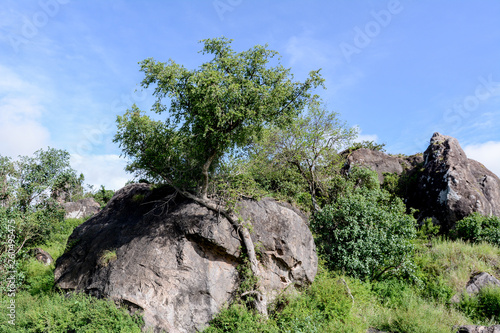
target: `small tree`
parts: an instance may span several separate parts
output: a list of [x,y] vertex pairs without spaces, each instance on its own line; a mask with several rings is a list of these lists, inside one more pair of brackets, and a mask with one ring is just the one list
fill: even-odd
[[[145,76],[141,86],[147,88],[154,85],[155,103],[152,110],[160,115],[169,112],[165,121],[152,120],[134,105],[124,116],[117,117],[118,131],[115,137],[125,155],[132,159],[126,169],[148,180],[163,182],[173,187],[180,193],[214,211],[219,209],[217,202],[209,193],[209,183],[215,169],[226,154],[246,146],[259,136],[266,125],[284,126],[291,123],[311,96],[310,91],[323,83],[318,71],[313,71],[305,82],[295,82],[289,70],[280,65],[269,66],[270,60],[278,55],[275,51],[268,50],[266,46],[256,46],[247,51],[236,53],[230,47],[231,41],[225,38],[203,40],[204,46],[201,53],[212,55],[212,59],[194,70],[189,70],[171,60],[164,64],[148,58],[140,63]],[[248,230],[240,224],[239,217],[228,207],[222,212],[239,232],[246,248],[253,274],[258,277],[260,273],[254,247]],[[267,302],[261,288],[257,285],[255,305],[258,311],[266,315]],[[169,108],[165,103],[165,99],[171,99]]]
[[0,156],[0,184],[2,187],[1,191],[3,200],[9,199],[9,206],[14,206],[24,212],[34,208],[37,204],[42,203],[49,197],[54,197],[63,189],[70,189],[83,182],[83,175],[78,178],[75,172],[70,165],[70,156],[68,152],[61,150],[48,147],[46,150],[41,149],[35,152],[33,156],[19,156],[18,160],[13,161],[8,158]]
[[351,143],[357,135],[357,128],[350,128],[344,123],[339,120],[337,113],[325,110],[318,99],[312,99],[309,103],[307,111],[301,115],[286,128],[270,128],[262,141],[257,142],[251,150],[251,159],[261,162],[258,168],[265,168],[265,164],[275,168],[294,168],[308,184],[313,211],[319,211],[317,200],[318,190],[327,196],[327,182],[334,171],[338,157],[338,150]]

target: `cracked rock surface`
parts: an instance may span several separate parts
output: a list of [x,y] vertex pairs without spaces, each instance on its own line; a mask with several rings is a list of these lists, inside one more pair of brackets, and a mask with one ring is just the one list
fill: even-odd
[[[66,253],[57,260],[55,274],[56,285],[61,289],[83,291],[98,297],[105,297],[125,305],[132,311],[139,311],[143,313],[146,326],[156,332],[195,332],[204,328],[220,309],[231,301],[240,282],[237,266],[241,263],[240,239],[234,229],[224,217],[195,203],[177,196],[175,200],[165,200],[172,192],[166,188],[153,190],[148,184],[131,184],[118,191],[105,208],[92,218],[76,228],[69,239]],[[305,218],[299,211],[270,199],[265,199],[259,202],[248,200],[239,203],[239,210],[243,218],[252,224],[252,237],[261,255],[263,282],[270,300],[288,286],[311,283],[317,271],[317,259],[313,239]]]
[[[363,148],[355,151],[348,157],[347,170],[353,165],[359,165],[367,167],[377,172],[381,184],[384,180],[383,172],[395,173],[406,176],[408,181],[405,185],[407,194],[405,200],[408,206],[418,209],[418,219],[432,218],[434,223],[443,227],[443,232],[451,229],[458,221],[474,212],[478,212],[488,216],[493,215],[500,216],[500,179],[483,165],[475,160],[467,158],[457,139],[438,133],[434,133],[426,150],[422,156],[416,155],[406,157],[392,156],[384,153]],[[499,152],[490,152],[494,155]]]
[[434,222],[441,225],[447,230],[451,229],[454,225],[458,221],[474,212],[478,212],[488,216],[493,215],[500,216],[500,179],[483,165],[477,161],[467,158],[457,139],[435,132],[430,141],[430,145],[424,153],[423,171],[420,173],[414,195],[409,199],[413,206],[420,209],[420,218],[432,217]]

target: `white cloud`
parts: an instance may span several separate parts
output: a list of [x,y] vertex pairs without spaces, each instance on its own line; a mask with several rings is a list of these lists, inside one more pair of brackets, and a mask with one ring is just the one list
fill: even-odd
[[378,143],[379,138],[378,135],[374,134],[362,134],[362,130],[358,127],[360,126],[354,126],[358,128],[358,133],[359,133],[357,137],[354,141],[354,142],[371,141]]
[[312,70],[321,69],[320,73],[325,80],[325,85],[328,89],[327,94],[331,97],[338,94],[342,90],[354,86],[364,77],[364,73],[358,68],[350,66],[348,71],[345,73],[345,60],[337,45],[314,37],[314,32],[306,29],[302,33],[290,37],[286,42],[285,47],[285,51],[289,57],[289,65],[293,67],[294,72],[301,76],[308,73]]
[[0,66],[0,78],[1,76],[0,86],[0,155],[5,155],[13,157],[20,155],[30,155],[35,151],[49,145],[50,138],[50,134],[47,128],[42,125],[41,120],[44,110],[39,100],[40,93],[38,88],[23,80],[14,72],[4,67]]
[[313,63],[319,66],[326,63],[328,59],[326,52],[325,47],[322,43],[308,36],[307,33],[300,36],[292,36],[288,41],[286,47],[286,51],[290,56],[290,64],[294,65],[297,63],[304,62]]
[[468,145],[463,148],[468,157],[476,160],[481,163],[498,176],[500,177],[500,141],[490,141],[485,143],[479,144]]
[[85,183],[88,184],[93,185],[94,189],[99,189],[102,184],[107,189],[117,190],[124,186],[127,181],[133,178],[130,174],[126,173],[124,169],[126,165],[126,160],[115,154],[99,155],[85,155],[71,154],[71,165],[78,173],[82,173],[85,177]]

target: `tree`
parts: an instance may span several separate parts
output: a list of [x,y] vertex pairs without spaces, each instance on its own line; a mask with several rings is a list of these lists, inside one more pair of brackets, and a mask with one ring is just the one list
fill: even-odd
[[33,156],[19,156],[17,160],[13,161],[9,158],[0,156],[0,181],[2,197],[0,199],[4,200],[4,205],[13,206],[24,212],[34,208],[37,204],[43,203],[49,197],[54,197],[63,189],[70,190],[83,182],[83,174],[78,178],[75,172],[71,167],[69,162],[70,156],[68,152],[61,150],[48,147],[46,150],[41,149],[35,152]]
[[490,216],[484,216],[477,212],[473,212],[473,213],[457,222],[451,235],[457,238],[473,243],[485,241],[495,245],[500,245],[500,217],[492,215]]
[[318,99],[312,99],[309,103],[307,111],[302,114],[286,128],[270,128],[264,138],[253,146],[250,153],[252,160],[261,161],[259,168],[264,168],[264,164],[271,165],[276,169],[294,168],[308,184],[313,211],[319,211],[317,200],[318,190],[327,195],[326,184],[332,173],[338,154],[338,150],[351,143],[357,135],[357,128],[348,128],[346,124],[340,121],[337,113],[329,111],[322,105]]
[[[277,51],[268,50],[266,46],[257,46],[239,53],[234,52],[230,46],[231,40],[224,38],[202,40],[204,45],[201,52],[212,56],[211,60],[202,64],[198,69],[189,70],[171,60],[166,63],[158,62],[150,58],[141,62],[141,70],[146,75],[141,84],[145,88],[155,86],[153,95],[157,98],[151,110],[160,115],[169,113],[165,120],[153,120],[135,106],[117,119],[118,131],[114,140],[119,143],[124,155],[132,159],[126,168],[140,177],[170,185],[183,195],[214,211],[220,209],[215,198],[210,196],[209,184],[214,171],[226,155],[250,144],[255,138],[260,136],[265,126],[286,126],[298,115],[311,95],[311,90],[323,84],[318,71],[312,71],[304,82],[293,81],[293,75],[279,63],[275,66],[270,66],[270,61],[278,55]],[[241,224],[238,216],[229,206],[222,212],[239,232],[247,252],[253,274],[259,278],[260,273],[254,247],[248,229]],[[257,285],[255,305],[259,313],[267,314],[267,302],[260,286]],[[169,98],[170,106],[165,104]]]
[[6,157],[0,156],[0,207],[5,207],[10,205],[10,201],[12,198],[12,182],[11,175],[13,174],[14,170],[13,164],[10,158]]
[[[6,269],[12,262],[12,256],[26,254],[25,248],[46,241],[52,231],[59,227],[64,218],[64,213],[53,198],[60,188],[65,189],[71,188],[71,184],[78,180],[75,172],[69,164],[69,153],[63,150],[49,148],[45,150],[39,150],[32,156],[19,156],[17,160],[13,160],[7,157],[0,156],[0,292],[5,289]],[[20,286],[23,277],[19,266],[10,266],[12,271],[19,270],[19,274],[15,274],[15,285]],[[19,261],[15,265],[20,265]]]

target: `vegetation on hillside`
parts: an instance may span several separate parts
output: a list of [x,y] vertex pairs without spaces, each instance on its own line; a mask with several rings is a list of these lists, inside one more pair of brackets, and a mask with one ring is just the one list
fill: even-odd
[[[182,195],[225,215],[244,239],[248,266],[239,267],[249,278],[238,292],[257,294],[253,302],[236,296],[206,328],[207,332],[364,332],[371,327],[390,332],[449,332],[453,326],[472,323],[495,324],[500,322],[500,291],[488,289],[473,297],[463,296],[458,304],[450,299],[462,290],[472,273],[482,270],[498,276],[500,259],[500,219],[473,214],[459,222],[451,234],[438,235],[438,228],[426,219],[420,227],[402,198],[414,178],[387,174],[381,187],[376,172],[358,167],[344,168],[345,158],[354,150],[364,148],[383,150],[383,145],[372,142],[353,143],[357,131],[340,120],[337,113],[327,110],[313,90],[324,82],[316,70],[303,82],[294,81],[289,69],[270,64],[279,54],[260,45],[239,54],[231,49],[229,39],[205,39],[202,52],[213,57],[198,69],[188,70],[172,61],[161,63],[149,58],[140,63],[145,76],[143,87],[155,87],[153,111],[165,116],[164,120],[153,120],[135,106],[117,119],[118,131],[115,138],[131,161],[127,169],[150,183],[171,185]],[[0,330],[14,332],[139,332],[143,323],[139,315],[131,316],[118,304],[81,294],[63,294],[54,287],[54,264],[46,266],[34,260],[31,250],[38,246],[50,253],[55,260],[72,245],[67,240],[73,229],[84,220],[65,219],[58,203],[91,195],[104,206],[114,194],[103,187],[95,193],[84,193],[82,176],[70,169],[68,152],[49,148],[15,161],[0,156],[0,295],[3,304],[16,303],[16,326],[9,325],[9,312],[1,311]],[[314,284],[299,290],[287,290],[271,304],[262,299],[256,253],[250,234],[232,207],[242,197],[258,198],[272,196],[308,212],[321,263]],[[102,257],[103,266],[113,260],[116,254],[111,251]]]

